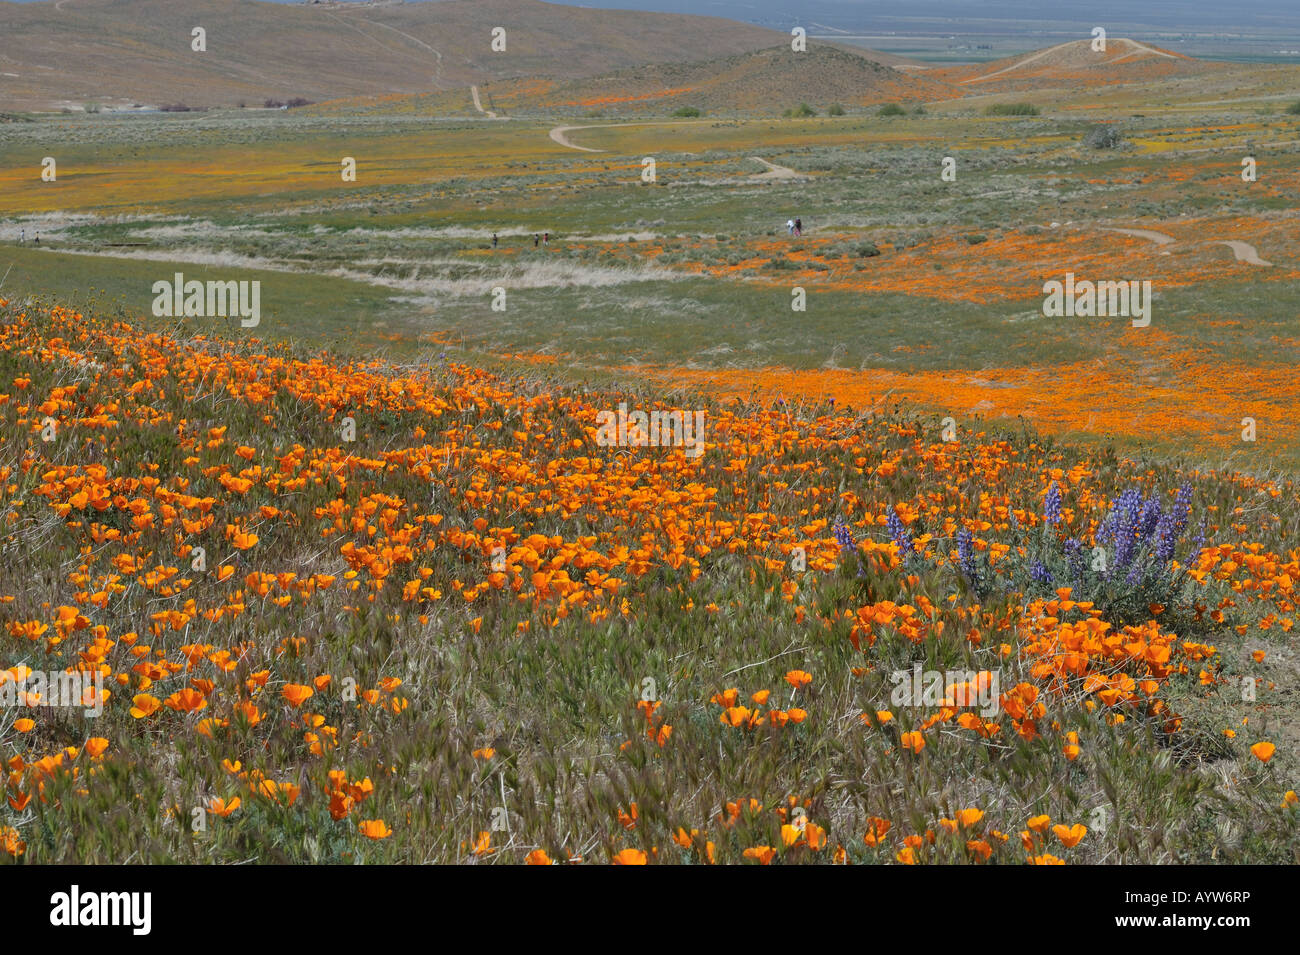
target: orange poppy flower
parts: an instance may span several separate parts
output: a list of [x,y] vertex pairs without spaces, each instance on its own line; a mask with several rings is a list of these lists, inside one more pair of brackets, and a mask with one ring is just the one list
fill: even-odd
[[306,700],[313,696],[315,691],[309,686],[294,684],[286,684],[282,690],[282,696],[292,706],[296,708],[301,706]]
[[365,837],[376,840],[388,838],[393,832],[382,819],[375,819],[373,820],[364,820],[359,822],[358,827],[360,831]]
[[1270,742],[1264,741],[1253,744],[1250,749],[1251,753],[1262,762],[1266,763],[1271,760],[1275,752],[1276,748],[1274,744]]

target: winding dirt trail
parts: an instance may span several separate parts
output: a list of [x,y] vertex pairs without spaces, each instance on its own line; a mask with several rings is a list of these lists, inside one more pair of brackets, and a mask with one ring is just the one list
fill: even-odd
[[[1020,68],[1048,56],[1057,51],[1088,41],[1084,40],[1073,40],[1037,52],[1015,63],[988,74],[960,81],[963,84],[982,83]],[[1128,45],[1128,52],[1108,62],[1112,63],[1120,61],[1141,53],[1145,53],[1175,59],[1179,58],[1173,54],[1153,48],[1139,42],[1126,38],[1115,38],[1111,41]]]
[[[368,25],[380,27],[396,34],[414,43],[435,56],[436,60],[436,66],[433,78],[433,85],[440,90],[444,88],[442,81],[443,59],[441,52],[417,37],[384,23],[362,17],[362,21]],[[348,23],[340,19],[338,14],[330,12],[326,15],[347,26],[351,29],[383,47],[391,52],[396,52],[380,43],[377,39],[359,28],[353,23]],[[364,12],[364,7],[357,6],[352,9]],[[345,8],[339,12],[349,13],[353,11]]]
[[1145,238],[1159,245],[1165,245],[1170,244],[1176,241],[1173,237],[1166,234],[1151,230],[1122,228],[1106,228],[1106,231],[1116,232],[1140,238]]
[[[574,150],[597,153],[607,151],[599,148],[583,146],[573,142],[567,134],[577,130],[642,126],[670,126],[694,124],[710,121],[704,120],[682,122],[663,122],[621,123],[563,126],[555,127],[549,131],[549,137],[558,144]],[[748,159],[761,164],[765,171],[747,176],[741,181],[756,182],[803,180],[811,177],[788,167],[774,163],[757,156],[752,156]],[[707,180],[702,184],[726,184],[733,180]],[[479,104],[475,91],[475,106]]]
[[810,178],[790,168],[775,164],[756,156],[751,156],[750,159],[759,163],[766,167],[766,172],[749,176],[750,180],[782,180],[803,179]]
[[715,122],[712,120],[686,120],[682,121],[663,121],[559,126],[550,130],[549,135],[552,140],[565,147],[586,152],[606,152],[606,150],[578,145],[570,140],[567,134],[575,131],[589,129],[631,127],[658,126],[671,126],[692,125]]
[[[1259,266],[1270,267],[1274,264],[1261,258],[1256,248],[1251,244],[1238,240],[1211,239],[1210,242],[1228,247],[1233,251],[1236,261]],[[1149,240],[1160,246],[1168,245],[1177,241],[1174,237],[1154,230],[1106,227],[1105,231],[1120,233]]]
[[480,113],[490,118],[494,119],[498,118],[497,112],[484,109],[481,103],[479,91],[477,85],[473,85],[470,87],[474,107]]
[[550,130],[549,135],[551,139],[562,146],[572,149],[588,152],[603,152],[605,150],[577,145],[568,139],[566,133],[573,131],[591,128],[601,128],[590,126],[559,126]]
[[1254,265],[1263,266],[1272,266],[1271,262],[1261,259],[1255,247],[1245,242],[1237,240],[1216,240],[1218,244],[1226,245],[1231,248],[1237,261],[1244,262]]
[[1038,60],[1060,50],[1070,46],[1079,41],[1069,41],[1040,51],[1017,62],[992,73],[960,81],[962,85],[984,82]]

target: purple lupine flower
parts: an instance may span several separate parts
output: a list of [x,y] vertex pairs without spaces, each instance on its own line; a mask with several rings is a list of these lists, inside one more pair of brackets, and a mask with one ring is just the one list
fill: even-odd
[[1177,493],[1172,510],[1173,516],[1173,535],[1175,539],[1181,536],[1189,521],[1192,490],[1190,484],[1183,484]]
[[1064,546],[1071,579],[1076,582],[1081,581],[1084,575],[1085,565],[1082,542],[1077,539],[1069,539]]
[[1040,561],[1035,560],[1031,566],[1030,575],[1032,579],[1042,584],[1049,585],[1055,582],[1052,575]]
[[1111,568],[1112,574],[1115,569],[1126,567],[1133,556],[1136,545],[1135,535],[1138,526],[1142,504],[1142,497],[1135,487],[1124,491],[1112,505],[1112,537],[1116,548],[1115,559]]
[[1053,481],[1047,493],[1044,504],[1044,512],[1046,523],[1053,525],[1061,521],[1061,496],[1060,491],[1055,481]]
[[1162,516],[1156,532],[1157,536],[1156,557],[1163,564],[1168,563],[1173,557],[1178,534],[1174,531],[1175,513],[1172,509]]
[[906,528],[896,511],[891,508],[887,520],[887,529],[891,538],[905,555],[912,553],[912,545],[910,537]]
[[833,528],[834,537],[840,547],[841,551],[847,551],[856,549],[856,544],[852,532],[842,518],[837,518]]
[[1145,539],[1150,538],[1159,525],[1162,515],[1162,508],[1157,496],[1153,494],[1150,498],[1144,501],[1138,523],[1138,531],[1140,538]]
[[973,536],[968,528],[962,527],[958,532],[956,536],[958,555],[959,568],[961,572],[967,579],[974,580],[976,575],[976,567],[974,559],[973,542]]

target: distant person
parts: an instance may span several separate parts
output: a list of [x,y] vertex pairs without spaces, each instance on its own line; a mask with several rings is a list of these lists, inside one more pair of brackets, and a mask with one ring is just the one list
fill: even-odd
[[498,235],[494,232],[492,236],[492,248],[498,248]]
[[34,240],[34,244],[39,246],[40,240],[39,233],[38,231],[35,235]]
[[788,234],[792,236],[794,235],[794,222],[792,219],[787,221],[786,225]]
[[534,247],[537,248],[540,243],[540,238],[538,234],[533,234],[534,243]]
[[548,244],[549,242],[549,232],[544,232],[543,242]]
[[25,244],[25,228],[20,231],[20,245]]
[[802,232],[802,225],[801,218],[796,218],[794,221],[794,232],[796,236],[801,236]]

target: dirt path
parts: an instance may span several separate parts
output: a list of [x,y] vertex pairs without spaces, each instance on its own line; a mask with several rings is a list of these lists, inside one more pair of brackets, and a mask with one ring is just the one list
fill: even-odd
[[1225,245],[1231,248],[1237,261],[1260,266],[1272,266],[1271,262],[1261,259],[1255,247],[1243,241],[1235,240],[1216,240],[1218,244]]
[[805,179],[809,177],[785,166],[778,165],[756,156],[748,157],[765,166],[767,171],[763,173],[750,176],[750,180],[780,180]]
[[[1272,263],[1261,258],[1253,245],[1239,240],[1209,240],[1216,244],[1225,245],[1233,251],[1236,261],[1259,266],[1271,267]],[[1175,238],[1166,234],[1152,230],[1120,228],[1107,228],[1106,231],[1115,232],[1150,240],[1160,246],[1168,245],[1176,242]]]
[[[960,81],[963,84],[981,83],[1017,69],[1047,56],[1057,51],[1084,41],[1075,40],[1054,46],[1031,55],[1015,63],[989,74]],[[1128,52],[1110,62],[1121,60],[1142,52],[1174,59],[1179,58],[1172,54],[1152,48],[1133,40],[1126,38],[1116,38],[1115,42],[1120,42],[1125,44],[1130,48]]]
[[1120,38],[1121,42],[1125,43],[1134,48],[1127,56],[1137,52],[1143,52],[1172,59],[1179,59],[1173,54],[1153,48],[1134,40],[1127,38]]
[[1120,228],[1107,228],[1106,231],[1116,232],[1136,237],[1148,239],[1158,245],[1166,245],[1175,242],[1174,237],[1158,232],[1152,230]]
[[570,140],[567,135],[570,132],[587,129],[654,126],[670,126],[689,125],[714,122],[711,120],[686,120],[684,121],[668,121],[596,124],[588,125],[559,126],[550,130],[549,135],[552,140],[561,145],[572,149],[589,152],[605,152],[606,150],[578,145]]
[[[435,87],[439,89],[443,89],[442,78],[442,55],[440,51],[416,37],[401,30],[378,21],[362,18],[367,25],[377,26],[388,30],[416,44],[434,55],[436,59],[435,73],[432,80]],[[379,43],[377,39],[361,30],[354,24],[340,20],[338,14],[332,13],[326,13],[333,19],[337,20],[373,42]],[[392,52],[396,52],[380,43],[380,46]],[[353,9],[363,10],[365,8],[358,7]],[[352,12],[345,9],[343,12]]]
[[490,118],[495,119],[498,117],[496,112],[484,109],[481,103],[479,91],[477,85],[472,85],[470,89],[475,109],[480,113]]
[[589,152],[602,152],[605,150],[577,145],[568,139],[566,134],[571,131],[599,127],[585,126],[559,126],[550,130],[549,135],[552,140],[561,145],[572,149]]
[[961,81],[962,84],[984,82],[1028,64],[1074,44],[1080,41],[1069,41],[1040,51],[1006,67],[989,74]]

